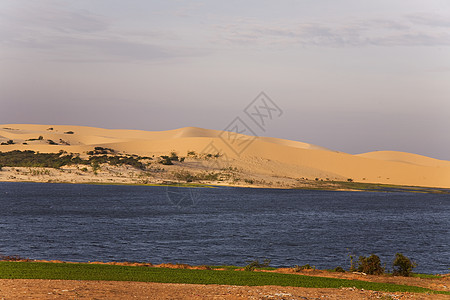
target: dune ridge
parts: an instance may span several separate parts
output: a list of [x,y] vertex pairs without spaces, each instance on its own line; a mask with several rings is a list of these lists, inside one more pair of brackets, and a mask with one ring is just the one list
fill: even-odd
[[[56,153],[61,150],[71,153],[79,153],[84,156],[95,147],[105,147],[113,149],[118,153],[153,157],[156,159],[150,164],[157,166],[157,157],[174,152],[187,158],[183,163],[178,162],[171,166],[160,166],[168,175],[181,170],[188,170],[192,172],[234,170],[240,174],[233,174],[234,181],[226,184],[239,185],[238,176],[243,185],[243,180],[264,186],[280,187],[295,187],[302,180],[346,181],[351,180],[357,182],[390,184],[445,188],[450,188],[450,161],[440,160],[410,153],[390,151],[379,151],[353,155],[302,142],[269,137],[254,137],[195,127],[188,127],[165,131],[155,131],[108,129],[80,126],[60,125],[5,124],[0,126],[0,142],[4,143],[0,148],[1,152],[16,150],[29,150],[52,153]],[[220,152],[220,157],[212,161],[205,161],[198,157],[187,156],[188,152],[203,153]],[[0,171],[0,180],[9,180],[5,176]],[[14,144],[5,145],[8,140],[13,140]],[[50,144],[49,139],[55,144]],[[240,145],[244,145],[241,150]]]

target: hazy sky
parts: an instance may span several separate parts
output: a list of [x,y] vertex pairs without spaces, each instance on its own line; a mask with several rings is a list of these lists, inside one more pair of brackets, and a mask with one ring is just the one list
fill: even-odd
[[399,150],[450,160],[450,0],[330,1],[119,1],[107,0],[45,1],[0,0],[0,123],[24,123],[67,124],[150,130],[165,130],[188,126],[223,130],[236,116],[245,116],[242,111],[261,91],[265,91],[283,111],[283,115],[271,123],[266,132],[253,128],[256,134],[299,140],[350,153],[358,153],[379,150]]

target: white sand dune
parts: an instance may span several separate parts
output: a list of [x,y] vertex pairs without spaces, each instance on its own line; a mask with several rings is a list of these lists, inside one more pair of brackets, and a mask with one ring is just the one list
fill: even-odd
[[[189,151],[214,153],[214,148],[205,149],[212,144],[223,156],[217,161],[224,167],[229,166],[240,169],[242,173],[254,178],[258,178],[266,182],[281,181],[292,181],[301,178],[331,180],[346,180],[350,178],[360,182],[409,185],[450,188],[450,162],[409,153],[390,151],[381,151],[352,155],[301,142],[267,137],[259,137],[254,140],[248,136],[225,133],[221,131],[190,127],[164,131],[117,130],[78,126],[15,124],[0,125],[0,143],[12,139],[16,144],[0,146],[0,151],[23,150],[31,150],[43,152],[53,152],[64,151],[83,154],[97,146],[107,147],[123,153],[151,156],[168,155],[172,150],[183,156]],[[252,141],[242,152],[233,150],[241,143],[245,143]],[[59,144],[50,146],[48,139]],[[30,139],[37,139],[41,135],[43,140],[26,141]],[[236,140],[227,140],[231,135]],[[189,161],[184,165],[189,167]],[[75,133],[68,134],[69,130]]]

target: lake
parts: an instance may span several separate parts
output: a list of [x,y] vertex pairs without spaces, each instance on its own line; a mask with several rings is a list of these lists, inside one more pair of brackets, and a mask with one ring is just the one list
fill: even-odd
[[310,264],[322,269],[341,266],[348,270],[350,263],[349,254],[362,255],[376,254],[390,267],[396,252],[400,252],[416,261],[418,266],[414,271],[425,273],[450,273],[450,195],[396,192],[345,192],[218,187],[214,188],[172,188],[153,186],[83,185],[39,183],[4,183],[0,184],[0,254],[20,256],[33,259],[53,259],[69,261],[132,261],[158,263],[168,262],[198,265],[244,265],[253,260],[271,259],[271,266],[277,267]]

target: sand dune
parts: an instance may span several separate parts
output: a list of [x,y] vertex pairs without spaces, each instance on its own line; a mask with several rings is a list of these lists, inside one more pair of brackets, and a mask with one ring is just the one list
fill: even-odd
[[424,166],[437,167],[446,166],[450,166],[450,161],[440,160],[420,155],[416,154],[409,153],[396,151],[374,151],[376,152],[371,152],[359,154],[357,156],[373,159],[388,161],[397,162],[401,162],[415,165]]
[[[14,140],[14,145],[0,145],[0,151],[23,150],[33,150],[43,152],[53,152],[64,151],[84,154],[97,146],[112,148],[118,152],[146,156],[168,155],[172,150],[183,156],[189,151],[212,153],[220,151],[221,157],[215,161],[215,169],[231,167],[241,170],[241,175],[263,182],[293,182],[301,178],[331,180],[346,180],[350,178],[355,181],[371,183],[380,183],[450,188],[450,162],[404,152],[382,151],[354,155],[330,150],[322,147],[302,142],[266,137],[256,138],[238,134],[232,134],[220,131],[189,127],[165,131],[116,130],[79,126],[12,124],[0,125],[0,142]],[[183,164],[166,168],[193,168],[200,163],[192,159]],[[48,140],[53,141],[59,145],[50,145]],[[38,138],[42,135],[42,140],[29,140]]]

